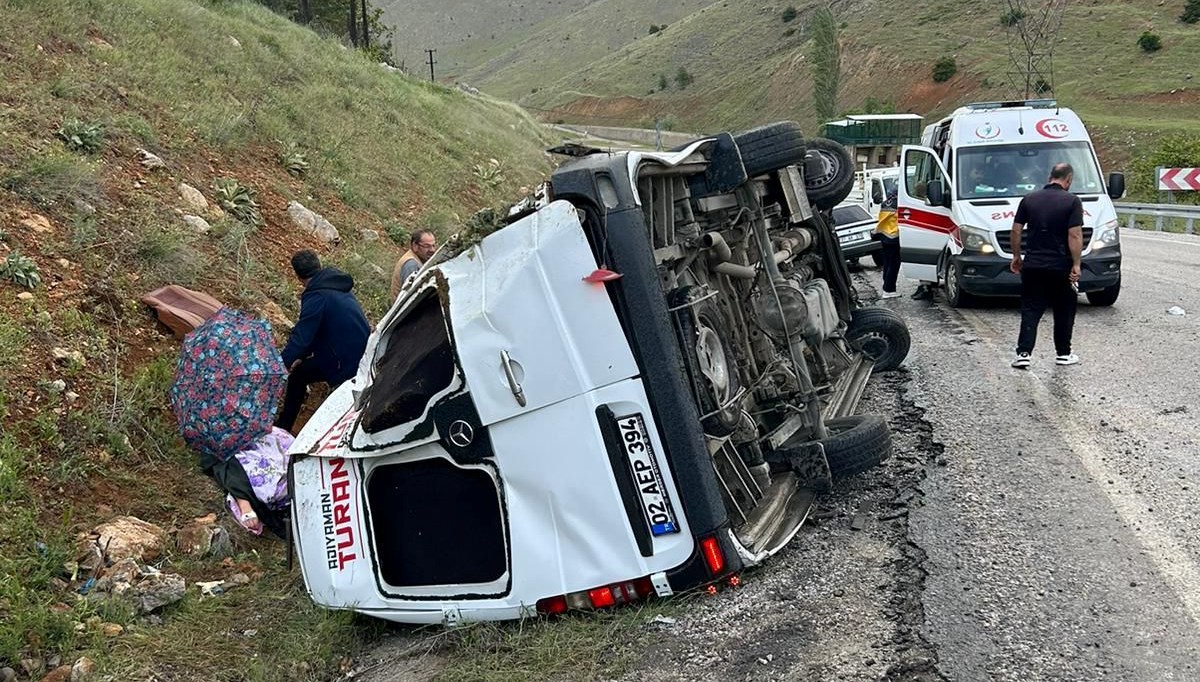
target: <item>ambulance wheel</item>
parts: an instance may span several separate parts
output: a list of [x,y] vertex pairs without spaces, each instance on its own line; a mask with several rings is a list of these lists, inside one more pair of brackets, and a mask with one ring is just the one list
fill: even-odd
[[1121,284],[1119,278],[1115,285],[1099,290],[1085,293],[1087,298],[1091,306],[1106,307],[1114,305],[1118,298],[1120,291]]
[[803,162],[806,150],[806,144],[798,124],[791,121],[783,121],[754,128],[734,135],[734,140],[739,149],[744,167],[748,177],[756,177],[785,167]]
[[950,257],[947,263],[945,274],[945,286],[946,300],[952,308],[969,307],[974,303],[974,297],[970,294],[962,289],[961,284],[961,277],[960,266]]
[[895,370],[904,361],[911,346],[911,337],[903,318],[892,309],[880,307],[867,307],[854,310],[846,334],[846,338],[851,347],[867,356],[874,361],[873,373]]
[[[703,418],[701,422],[705,433],[717,437],[729,435],[737,428],[742,416],[740,405],[730,403],[741,390],[738,368],[721,311],[711,298],[693,306],[683,307],[675,312],[682,350],[698,408]],[[683,287],[669,297],[671,307],[686,306],[693,293],[699,294],[697,287]]]
[[822,210],[830,209],[840,203],[849,195],[854,183],[854,161],[847,148],[835,141],[824,138],[813,138],[808,141],[808,150],[804,177],[807,196],[811,204]]
[[853,415],[827,421],[826,426],[828,437],[821,441],[833,480],[837,480],[866,471],[890,457],[892,446],[892,438],[886,421],[881,415]]

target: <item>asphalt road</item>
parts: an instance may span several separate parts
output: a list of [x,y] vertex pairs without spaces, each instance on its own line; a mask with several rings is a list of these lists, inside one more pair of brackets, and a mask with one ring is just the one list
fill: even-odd
[[[1045,320],[1030,371],[1009,368],[1019,316],[1014,304],[951,311],[944,302],[888,301],[909,319],[915,346],[907,366],[913,378],[908,390],[944,451],[947,466],[930,468],[921,488],[923,502],[909,517],[910,540],[926,553],[922,635],[937,654],[939,672],[950,680],[1196,680],[1200,678],[1200,535],[1196,522],[1200,484],[1199,403],[1200,290],[1194,285],[1200,270],[1200,239],[1186,236],[1125,233],[1122,296],[1112,309],[1080,305],[1074,344],[1082,365],[1055,367],[1049,319]],[[1167,314],[1172,305],[1191,311],[1185,317]]]
[[[811,520],[790,545],[765,565],[746,574],[741,587],[670,608],[670,623],[655,619],[659,607],[649,604],[616,648],[637,652],[622,680],[869,680],[958,681],[1116,680],[1145,681],[1200,680],[1200,443],[1200,353],[1200,240],[1195,236],[1125,233],[1123,291],[1114,308],[1093,308],[1081,302],[1074,341],[1081,365],[1056,368],[1047,316],[1032,370],[1009,368],[1019,318],[1015,301],[951,310],[942,299],[923,303],[904,298],[881,302],[908,318],[914,346],[905,367],[872,380],[859,411],[886,414],[893,431],[895,453],[885,464],[840,483],[819,501]],[[360,664],[356,678],[383,681],[428,679],[440,669],[439,654],[413,656],[414,632],[401,631]],[[871,269],[855,277],[864,296],[873,298],[879,272]],[[1184,317],[1167,314],[1172,305],[1189,311]]]

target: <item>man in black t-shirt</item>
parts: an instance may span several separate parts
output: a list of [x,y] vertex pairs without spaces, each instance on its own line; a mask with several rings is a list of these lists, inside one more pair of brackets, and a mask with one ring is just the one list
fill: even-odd
[[[1083,211],[1080,199],[1069,191],[1073,176],[1073,169],[1069,164],[1061,163],[1054,166],[1047,185],[1022,199],[1015,214],[1011,243],[1012,256],[1011,271],[1021,275],[1021,327],[1013,367],[1026,368],[1030,366],[1039,323],[1047,307],[1053,310],[1056,365],[1076,365],[1080,359],[1072,351],[1071,345],[1076,306],[1082,244]],[[1022,246],[1026,255],[1022,262]]]

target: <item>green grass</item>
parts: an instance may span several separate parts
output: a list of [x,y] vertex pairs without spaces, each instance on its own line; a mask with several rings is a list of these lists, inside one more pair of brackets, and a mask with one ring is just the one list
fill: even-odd
[[[550,167],[541,128],[516,106],[403,77],[250,3],[239,0],[0,0],[0,212],[7,246],[34,259],[46,283],[29,303],[16,302],[9,283],[0,285],[0,665],[18,668],[22,658],[91,655],[112,679],[328,680],[379,633],[379,622],[316,608],[304,592],[298,571],[286,572],[281,544],[234,531],[237,565],[263,577],[218,599],[199,600],[193,587],[182,603],[164,608],[159,626],[118,608],[82,602],[60,583],[77,534],[117,514],[132,514],[168,529],[221,507],[221,497],[178,436],[167,398],[178,349],[137,301],[140,294],[167,283],[183,284],[252,310],[270,300],[296,317],[298,285],[286,261],[292,250],[309,245],[356,277],[356,292],[373,320],[386,310],[389,274],[400,250],[388,241],[364,242],[359,229],[406,231],[431,225],[445,238],[476,210],[541,179]],[[176,185],[185,181],[215,200],[214,183],[225,176],[255,191],[264,223],[260,226],[211,216],[209,234],[193,234],[181,222]],[[283,212],[290,199],[324,214],[342,233],[341,245],[327,248],[296,232]],[[169,551],[161,568],[182,573],[189,581],[227,577],[233,571],[214,560],[190,560]],[[54,227],[44,234],[14,226],[20,211],[41,212]],[[46,359],[52,346],[81,351],[87,363],[63,367]],[[55,133],[73,120],[98,126],[66,126],[88,138],[72,152]],[[294,177],[279,160],[285,149],[302,155],[310,166]],[[137,161],[136,149],[147,148],[167,161],[166,169],[146,170]],[[117,622],[127,630],[112,640],[99,635],[101,622]],[[481,178],[473,168],[500,159],[504,173]],[[50,389],[55,379],[64,379],[75,400]]]

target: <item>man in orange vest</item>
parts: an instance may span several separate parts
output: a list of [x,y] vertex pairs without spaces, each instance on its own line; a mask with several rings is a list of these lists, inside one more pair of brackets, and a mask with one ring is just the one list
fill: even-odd
[[410,241],[410,248],[396,263],[392,276],[390,289],[392,301],[395,301],[401,289],[410,276],[418,271],[423,264],[433,255],[437,248],[436,238],[432,231],[422,229],[412,233]]

